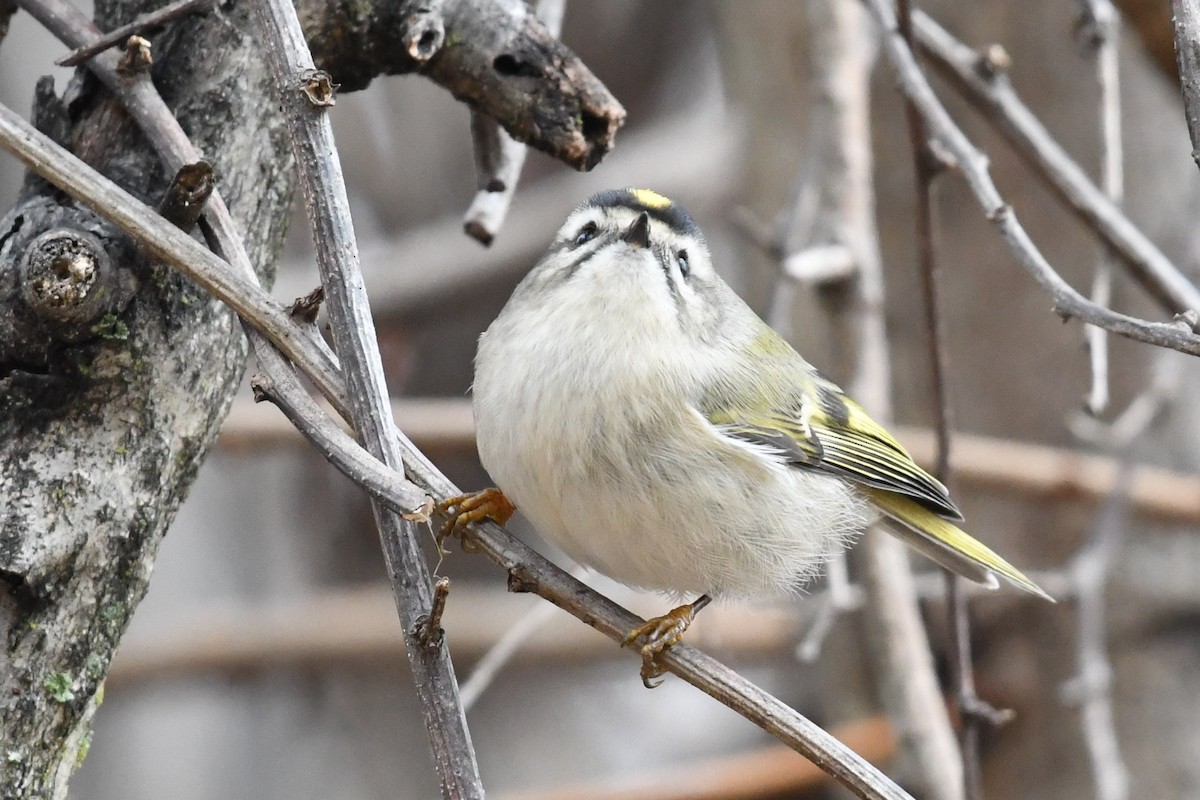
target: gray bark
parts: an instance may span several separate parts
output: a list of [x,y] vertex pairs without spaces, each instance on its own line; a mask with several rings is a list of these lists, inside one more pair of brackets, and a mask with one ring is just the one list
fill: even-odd
[[[0,222],[0,476],[0,719],[0,797],[65,797],[68,778],[87,753],[91,721],[114,650],[147,586],[157,548],[225,416],[245,365],[246,343],[233,313],[178,273],[152,261],[106,222],[33,176],[15,206]],[[606,153],[625,115],[621,106],[576,58],[513,2],[463,2],[429,5],[419,19],[411,3],[304,3],[303,17],[325,68],[356,89],[381,72],[421,71],[476,107],[498,116],[506,129],[579,168],[591,167]],[[230,208],[261,280],[269,284],[282,242],[292,190],[292,163],[269,77],[258,57],[247,3],[180,20],[154,41],[153,81],[196,145],[215,168],[218,187]],[[42,83],[33,119],[41,130],[142,200],[156,206],[170,178],[119,103],[82,71],[61,101]],[[135,0],[111,0],[97,9],[97,26],[107,31],[146,10]],[[6,23],[9,4],[0,0],[0,23]],[[349,38],[355,48],[336,49]]]
[[[246,342],[231,312],[174,272],[141,257],[125,242],[107,248],[109,258],[136,278],[137,292],[125,308],[108,311],[92,324],[96,337],[78,344],[49,341],[34,358],[13,358],[0,365],[0,604],[0,710],[1,796],[6,797],[63,797],[70,774],[87,752],[90,722],[113,651],[147,586],[156,550],[226,412],[245,365]],[[246,245],[263,278],[268,277],[282,242],[292,188],[291,157],[272,98],[270,81],[256,55],[245,3],[214,16],[189,18],[155,42],[155,83],[215,167],[220,185],[246,238]],[[114,101],[91,81],[77,79],[69,93],[70,136],[75,152],[148,202],[156,203],[169,178]],[[107,244],[121,239],[85,211],[43,187],[34,187],[0,223],[0,276],[12,277],[29,240],[48,228],[66,225],[101,232]],[[101,6],[101,27],[110,27],[144,10],[135,3],[115,2]]]

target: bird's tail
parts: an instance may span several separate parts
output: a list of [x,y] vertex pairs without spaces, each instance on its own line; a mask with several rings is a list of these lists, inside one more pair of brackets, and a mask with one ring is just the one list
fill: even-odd
[[933,513],[906,496],[879,489],[863,487],[872,503],[888,517],[900,525],[893,526],[894,532],[907,544],[942,566],[961,576],[976,582],[996,586],[995,576],[1000,576],[1020,588],[1054,602],[1053,598],[996,553],[952,523]]

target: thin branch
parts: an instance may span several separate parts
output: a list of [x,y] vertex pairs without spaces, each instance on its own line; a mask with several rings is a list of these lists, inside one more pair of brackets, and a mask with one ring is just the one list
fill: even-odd
[[[693,647],[680,643],[664,653],[659,659],[672,672],[739,713],[813,761],[862,798],[905,798],[909,796],[883,775],[800,714]],[[643,620],[592,590],[493,523],[484,523],[467,532],[468,544],[507,570],[511,591],[533,592],[554,603],[618,643]],[[397,431],[408,469],[415,483],[436,497],[451,497],[461,492]],[[334,451],[330,462],[349,477],[371,473],[377,460],[356,444]],[[393,508],[406,501],[392,494],[406,483],[398,474],[384,485],[363,484],[365,488]],[[320,432],[306,419],[297,416],[298,428],[324,450],[329,442],[315,441]]]
[[[810,759],[858,795],[873,798],[905,798],[910,797],[883,774],[792,709],[707,656],[686,645],[678,645],[659,659],[668,669],[730,707]],[[0,106],[0,143],[65,191],[91,206],[137,239],[142,232],[152,241],[151,250],[165,261],[186,271],[191,261],[207,262],[213,256],[90,168],[34,130],[12,112]],[[571,578],[498,526],[486,524],[469,533],[470,542],[509,572],[511,588],[538,593],[618,642],[641,620]],[[442,499],[460,493],[399,430],[394,430],[408,470],[416,483]],[[337,369],[325,352],[316,360],[296,359],[296,363],[343,414],[349,406]],[[243,285],[227,276],[221,279],[221,262],[217,259],[214,273],[202,276],[242,305],[248,316],[261,319],[271,316],[247,300]],[[145,108],[136,105],[129,109],[141,125],[164,123]],[[208,226],[214,245],[226,251],[239,246],[238,240],[224,241],[221,229]],[[151,142],[164,153],[175,147],[151,127]],[[61,19],[78,20],[77,12],[66,6]],[[215,193],[210,200],[210,210],[224,208]],[[96,35],[84,26],[77,39]],[[111,54],[103,53],[88,63],[92,65]],[[259,344],[257,336],[251,336],[252,343]]]
[[76,66],[109,48],[123,43],[131,36],[148,32],[162,27],[180,17],[196,11],[207,10],[217,0],[176,0],[178,1],[142,15],[129,23],[118,27],[98,38],[92,44],[78,48],[55,62],[58,66],[65,67]]
[[[331,99],[315,103],[305,88],[324,82],[317,72],[291,0],[264,0],[253,5],[267,61],[279,88],[282,109],[295,156],[326,299],[326,309],[341,362],[350,402],[351,420],[364,447],[386,466],[403,473],[403,458],[395,436],[389,397],[368,299],[362,280],[348,198],[328,111]],[[440,633],[440,607],[444,607],[445,590],[434,592],[418,538],[417,523],[376,502],[375,517],[399,615],[409,641],[407,650],[443,794],[447,798],[483,798],[484,793],[448,647]]]
[[[977,108],[1056,195],[1118,255],[1134,277],[1168,313],[1178,313],[1200,308],[1200,291],[1115,204],[1102,192],[1020,99],[1005,74],[1010,62],[1003,49],[993,45],[981,54],[961,43],[926,14],[919,12],[913,16],[919,46],[935,68]],[[958,131],[956,146],[972,156],[964,167],[973,170],[972,186],[990,218],[1003,203],[982,171],[986,164]],[[1037,266],[1041,256],[1018,255],[1029,270],[1047,271],[1048,267]],[[926,104],[936,103],[931,93],[926,94]],[[943,124],[953,125],[946,116]]]
[[[814,151],[810,166],[817,180],[802,172],[792,207],[776,240],[785,264],[797,262],[796,254],[840,248],[850,255],[852,282],[842,281],[841,292],[826,284],[819,297],[828,314],[841,362],[856,365],[849,391],[877,418],[887,424],[892,416],[890,362],[884,319],[884,282],[876,232],[870,136],[870,75],[877,51],[866,14],[855,0],[816,0],[804,4],[810,36],[808,51],[814,98],[808,139]],[[867,614],[868,646],[883,705],[901,730],[900,748],[924,796],[946,800],[961,798],[962,766],[936,676],[907,557],[899,541],[873,527],[861,548],[868,565],[863,583],[870,607]],[[829,601],[821,607],[814,629],[817,635],[830,626],[834,614],[847,604],[849,591],[834,566]],[[819,641],[811,635],[803,643],[811,652]]]
[[[936,257],[932,191],[935,178],[945,165],[938,161],[923,118],[912,100],[906,100],[905,109],[914,164],[916,238],[923,299],[924,328],[934,405],[934,426],[936,445],[935,476],[950,488],[954,485],[951,479],[951,410],[947,386],[948,361],[939,298],[939,270]],[[983,797],[980,752],[981,727],[987,717],[974,711],[985,706],[976,693],[970,638],[970,617],[960,578],[947,569],[945,573],[947,608],[947,626],[954,697],[960,717],[959,744],[962,761],[963,796],[971,800]],[[909,0],[897,0],[900,29],[907,46],[913,48],[912,8]]]
[[[1101,161],[1100,180],[1105,195],[1117,206],[1121,204],[1124,192],[1119,67],[1120,18],[1116,9],[1109,0],[1083,0],[1079,29],[1084,40],[1084,46],[1094,59],[1100,96]],[[1085,333],[1091,371],[1091,386],[1086,398],[1086,406],[1093,415],[1101,414],[1109,404],[1109,351],[1107,337],[1103,330],[1094,326],[1086,326]],[[1096,304],[1106,307],[1111,306],[1112,290],[1113,256],[1106,245],[1099,253],[1094,273],[1091,297]]]
[[[958,168],[988,219],[996,225],[1002,237],[1021,265],[1052,298],[1054,312],[1065,318],[1073,317],[1134,340],[1178,350],[1193,355],[1200,355],[1200,338],[1191,331],[1197,323],[1185,311],[1177,323],[1156,323],[1131,317],[1097,306],[1066,283],[1041,254],[1019,222],[1013,209],[1003,200],[989,174],[987,158],[967,138],[954,122],[936,96],[898,30],[893,10],[887,0],[866,0],[882,31],[884,50],[896,69],[901,91],[914,103],[924,118],[931,134],[955,160]],[[1187,284],[1190,291],[1195,292],[1195,287]]]
[[[479,112],[471,112],[471,129],[475,155],[478,189],[474,199],[464,218],[463,226],[466,233],[489,247],[503,224],[514,196],[528,150],[503,130],[495,119]],[[561,30],[566,0],[538,0],[533,11],[552,37],[558,38]]]
[[1127,448],[1117,485],[1096,516],[1088,541],[1073,560],[1067,571],[1076,587],[1077,617],[1077,672],[1061,689],[1064,699],[1080,706],[1083,735],[1090,759],[1097,798],[1101,800],[1123,800],[1129,796],[1129,776],[1122,759],[1113,718],[1113,701],[1111,691],[1112,672],[1106,652],[1107,636],[1105,592],[1115,553],[1128,518],[1127,488],[1135,461],[1133,448]]
[[1088,539],[1069,564],[1067,574],[1074,585],[1077,605],[1077,670],[1075,675],[1063,684],[1061,691],[1064,700],[1080,707],[1083,738],[1088,751],[1097,797],[1101,800],[1124,800],[1130,795],[1130,778],[1122,757],[1113,714],[1112,671],[1107,654],[1107,613],[1105,595],[1124,529],[1128,527],[1131,509],[1130,492],[1136,467],[1138,450],[1163,407],[1172,400],[1179,383],[1179,365],[1163,350],[1154,363],[1150,387],[1133,401],[1105,439],[1109,448],[1121,453],[1119,470],[1112,490],[1095,516]]

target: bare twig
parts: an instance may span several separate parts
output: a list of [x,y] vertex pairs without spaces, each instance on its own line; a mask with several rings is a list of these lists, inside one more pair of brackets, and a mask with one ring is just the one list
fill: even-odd
[[[526,157],[526,147],[514,139],[500,127],[496,120],[479,112],[471,112],[471,129],[475,154],[478,189],[474,199],[464,218],[463,226],[466,233],[489,247],[507,216]],[[557,38],[560,34],[565,7],[565,0],[538,0],[533,11],[552,37]]]
[[[395,435],[390,402],[367,295],[362,280],[348,199],[326,103],[314,103],[303,90],[316,70],[291,0],[264,0],[254,6],[267,61],[279,87],[282,108],[291,139],[326,297],[326,307],[349,395],[352,422],[365,449],[385,465],[403,474],[403,458]],[[381,504],[375,504],[375,516],[400,618],[410,642],[408,653],[444,798],[483,798],[484,793],[450,655],[438,626],[448,581],[443,587],[440,604],[431,593],[430,575],[418,540],[416,524]]]
[[1122,531],[1128,521],[1127,487],[1134,463],[1134,448],[1127,448],[1117,485],[1096,516],[1089,539],[1069,566],[1068,573],[1076,587],[1078,637],[1076,674],[1061,687],[1064,699],[1080,706],[1083,737],[1089,753],[1097,799],[1102,800],[1123,800],[1129,796],[1129,777],[1122,760],[1114,722],[1111,689],[1111,669],[1106,652],[1107,632],[1104,595],[1114,556]]
[[[661,657],[662,664],[801,752],[861,797],[902,798],[909,796],[869,764],[792,709],[693,648],[680,645]],[[104,215],[134,237],[151,239],[153,252],[183,270],[193,260],[207,264],[212,255],[85,165],[23,122],[20,118],[0,106],[0,144],[15,153],[33,169],[85,203],[100,207]],[[474,545],[509,572],[511,587],[538,592],[618,642],[641,620],[575,581],[498,527],[487,523],[469,534]],[[247,316],[259,320],[271,318],[247,294],[241,265],[249,263],[236,257],[240,242],[215,224],[208,231],[215,246],[233,253],[237,279],[223,274],[219,259],[213,273],[202,276],[234,302],[240,302]],[[396,434],[406,466],[417,483],[441,498],[460,493],[397,429]],[[299,357],[296,362],[343,414],[350,407],[337,367],[326,352],[317,358]],[[169,156],[179,148],[196,160],[186,137],[176,138],[157,110],[134,102],[129,109],[146,129],[156,147]],[[57,2],[57,13],[48,15],[56,34],[80,40],[95,35],[70,7]],[[214,218],[224,207],[215,193],[209,202]],[[296,330],[290,320],[280,330],[285,337]],[[88,63],[93,65],[112,54],[103,53]],[[257,347],[266,343],[255,335],[250,338]]]
[[[841,280],[846,290],[838,293],[825,283],[820,298],[827,309],[841,362],[856,365],[849,390],[876,417],[887,424],[891,416],[890,362],[884,320],[884,284],[876,232],[869,120],[871,71],[877,50],[866,14],[855,0],[823,0],[805,3],[809,31],[809,67],[812,73],[814,105],[808,142],[814,153],[810,164],[818,180],[802,173],[793,204],[776,239],[785,264],[794,264],[811,252],[844,251],[852,265]],[[900,749],[924,796],[946,800],[961,798],[961,763],[938,684],[906,554],[897,540],[872,528],[862,546],[868,566],[863,582],[870,608],[867,614],[868,643],[883,704],[901,731]],[[811,653],[839,610],[848,604],[848,586],[836,566],[831,566],[830,594],[803,645]]]
[[1121,454],[1120,465],[1112,490],[1095,516],[1088,539],[1067,568],[1067,574],[1074,585],[1077,604],[1077,673],[1061,687],[1064,700],[1080,706],[1082,733],[1089,755],[1097,797],[1101,800],[1124,800],[1130,795],[1130,779],[1122,757],[1113,716],[1112,671],[1107,654],[1107,617],[1105,594],[1123,532],[1128,525],[1131,511],[1130,492],[1136,467],[1137,455],[1146,433],[1158,418],[1160,410],[1172,399],[1179,384],[1179,365],[1163,350],[1154,363],[1150,387],[1133,401],[1105,438],[1105,445]]
[[[1083,0],[1079,29],[1084,39],[1084,46],[1095,59],[1100,98],[1101,163],[1100,182],[1107,197],[1118,207],[1123,199],[1123,152],[1120,113],[1119,50],[1120,22],[1118,12],[1109,0]],[[1103,330],[1094,326],[1087,326],[1084,331],[1091,369],[1091,386],[1086,398],[1086,406],[1093,415],[1101,414],[1109,404],[1109,354],[1107,337]],[[1098,255],[1091,295],[1093,302],[1104,307],[1111,306],[1113,258],[1110,248],[1105,246]]]
[[[505,632],[480,658],[462,685],[461,695],[464,708],[468,712],[493,683],[501,671],[528,643],[531,638],[548,623],[554,614],[555,606],[547,603],[540,603],[527,611],[514,623]],[[579,579],[586,570],[577,566],[570,571],[572,577]]]
[[[1019,98],[1005,74],[1009,57],[996,45],[981,54],[962,44],[923,12],[913,15],[919,45],[934,67],[964,94],[988,119],[1057,196],[1121,258],[1133,276],[1170,314],[1200,308],[1200,291],[1090,179]],[[965,167],[975,174],[968,179],[990,217],[1005,206],[986,177],[985,163],[956,128],[956,146],[972,155]],[[1039,266],[1041,255],[1017,254],[1028,270],[1045,272],[1049,266]],[[930,92],[926,97],[927,104],[936,102]],[[1018,238],[1006,233],[1011,246]],[[953,126],[942,110],[943,122]]]
[[[923,298],[924,328],[934,405],[936,452],[934,475],[950,487],[951,410],[947,387],[948,357],[940,311],[938,266],[936,257],[932,194],[934,181],[943,166],[937,159],[923,119],[914,102],[909,98],[905,107],[914,167],[916,240]],[[959,577],[946,570],[947,623],[954,695],[961,722],[959,741],[962,763],[963,796],[971,800],[983,798],[979,747],[983,715],[973,712],[983,704],[976,694],[970,639],[970,624],[967,605]],[[909,0],[898,0],[897,11],[901,34],[909,47],[913,47],[912,7]]]
[[532,635],[545,625],[555,612],[555,606],[549,603],[539,602],[513,623],[475,665],[462,684],[461,697],[464,708],[468,713],[492,684],[501,671],[521,650],[527,646]]
[[213,5],[216,0],[178,0],[154,11],[146,13],[129,23],[118,27],[98,38],[91,44],[78,48],[55,62],[58,66],[67,67],[76,66],[109,48],[122,43],[135,34],[143,34],[161,27],[184,15],[197,11],[204,10]]
[[[438,649],[442,645],[444,634],[442,626],[442,620],[449,594],[451,584],[449,578],[441,577],[433,585],[433,595],[430,612],[418,618],[412,634],[419,645],[424,648]],[[465,704],[462,709],[465,715]]]
[[[615,186],[647,185],[671,197],[688,197],[688,208],[699,216],[716,211],[734,171],[738,141],[732,121],[719,114],[699,111],[676,115],[639,130],[631,131],[605,160],[604,169],[584,174],[557,172],[533,184],[522,185],[520,202],[511,206],[502,235],[486,251],[462,233],[462,213],[451,213],[393,236],[360,242],[360,259],[377,318],[407,318],[439,312],[443,306],[475,293],[479,286],[515,282],[545,251],[548,221],[578,204],[592,193]],[[279,297],[299,296],[310,290],[311,258],[303,257],[281,264],[274,293]],[[395,264],[421,263],[421,270],[395,269]]]
[[[1021,265],[1052,298],[1054,312],[1064,318],[1075,318],[1138,341],[1179,350],[1194,355],[1200,354],[1200,339],[1190,330],[1195,323],[1188,319],[1187,330],[1180,324],[1150,322],[1114,312],[1096,305],[1067,284],[1046,260],[1017,219],[1015,212],[1002,198],[990,176],[986,156],[976,148],[954,122],[934,93],[898,29],[895,16],[888,0],[866,0],[882,30],[884,50],[896,69],[900,89],[920,111],[932,137],[940,142],[954,159],[960,172],[988,219],[996,225],[1002,237]],[[1190,293],[1197,289],[1184,281]]]

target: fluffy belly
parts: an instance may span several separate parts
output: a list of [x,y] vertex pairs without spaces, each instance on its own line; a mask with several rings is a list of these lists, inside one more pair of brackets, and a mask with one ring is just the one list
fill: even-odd
[[[849,484],[841,479],[800,471],[755,448],[726,438],[698,417],[633,429],[619,423],[592,429],[587,424],[565,428],[548,437],[544,431],[506,437],[504,446],[488,447],[490,438],[481,427],[481,456],[492,477],[542,534],[574,559],[628,585],[682,595],[706,593],[725,597],[776,595],[795,591],[817,574],[822,564],[866,524],[867,504]],[[554,442],[551,447],[527,448],[528,441]],[[665,429],[678,432],[668,439],[649,431]]]

